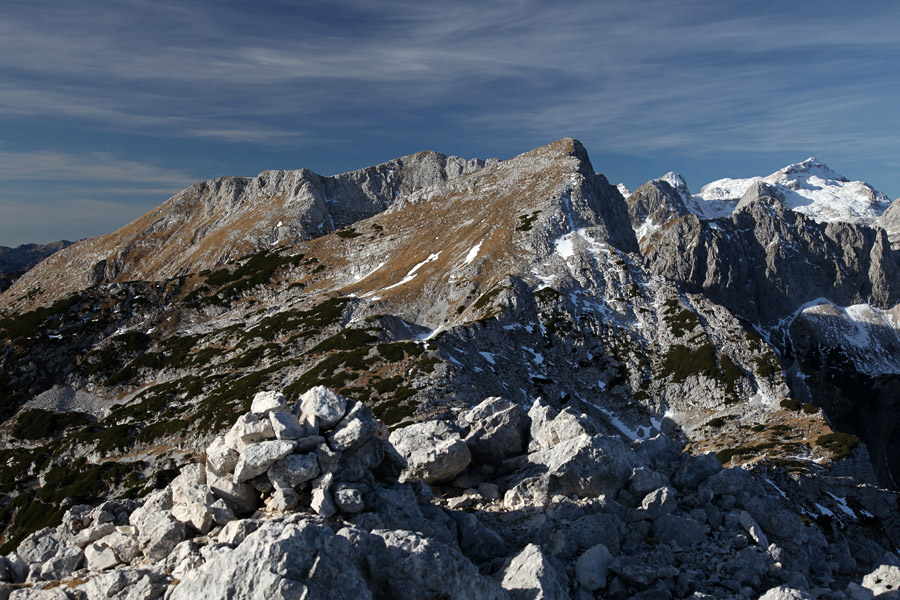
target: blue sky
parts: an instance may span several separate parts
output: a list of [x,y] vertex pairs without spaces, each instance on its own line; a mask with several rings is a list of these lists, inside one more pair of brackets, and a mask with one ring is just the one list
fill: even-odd
[[254,175],[262,170],[307,167],[324,174],[353,170],[425,149],[468,157],[509,157],[562,137],[573,136],[585,143],[596,170],[633,188],[672,169],[683,173],[693,191],[716,178],[766,174],[813,155],[851,179],[865,180],[894,199],[900,196],[900,34],[900,2],[636,1],[547,2],[535,0],[483,2],[244,1],[96,0],[80,3],[52,0],[5,0],[0,18],[0,246],[109,233],[195,181],[225,175]]

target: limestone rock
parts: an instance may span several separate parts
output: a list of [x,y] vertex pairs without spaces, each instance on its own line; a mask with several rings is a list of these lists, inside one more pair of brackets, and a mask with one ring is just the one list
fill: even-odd
[[258,415],[266,415],[273,411],[286,410],[286,400],[284,396],[281,392],[271,391],[262,391],[255,394],[251,404],[251,413]]
[[343,417],[346,411],[346,400],[329,389],[323,386],[315,386],[302,395],[295,410],[299,415],[301,424],[310,429],[319,430],[327,430],[335,426]]
[[900,590],[900,566],[890,565],[883,564],[863,578],[862,586],[870,590],[877,596],[880,594],[892,591]]
[[662,542],[686,548],[692,547],[700,542],[705,536],[704,526],[700,523],[691,518],[678,515],[667,514],[659,517],[652,525],[653,537]]
[[646,495],[641,502],[641,507],[647,519],[654,520],[663,515],[673,512],[677,507],[677,502],[675,498],[675,491],[670,487],[666,486],[653,491]]
[[287,440],[275,440],[248,444],[241,452],[240,457],[236,466],[233,479],[234,483],[239,484],[257,476],[264,474],[272,465],[290,454],[294,450],[295,442]]
[[230,473],[219,473],[208,467],[207,472],[207,485],[211,492],[218,498],[224,500],[235,514],[245,514],[254,511],[258,504],[258,493],[249,483],[241,483],[235,484]]
[[456,431],[452,429],[445,423],[438,421],[428,421],[394,430],[390,436],[390,442],[407,462],[407,467],[401,475],[401,481],[423,481],[428,484],[433,484],[451,480],[471,463],[471,451]]
[[333,496],[333,500],[336,506],[341,512],[349,514],[355,514],[361,512],[365,507],[362,491],[360,487],[344,483],[335,486]]
[[62,548],[58,554],[43,564],[41,568],[41,578],[45,580],[58,580],[69,575],[80,567],[84,559],[84,552],[77,546],[66,548]]
[[169,511],[158,511],[144,515],[136,525],[138,529],[138,539],[144,555],[151,560],[159,560],[165,558],[177,544],[185,538],[185,531],[183,523],[174,518]]
[[356,566],[357,562],[347,540],[334,534],[328,527],[307,521],[292,524],[273,522],[267,523],[246,537],[233,551],[218,555],[199,568],[186,573],[169,596],[170,600],[210,600],[226,598],[242,598],[250,600],[287,600],[304,597],[326,600],[370,600],[372,595]]
[[804,591],[791,588],[785,585],[782,585],[768,590],[761,596],[759,600],[815,600],[816,596]]
[[274,438],[275,434],[270,420],[266,415],[262,419],[254,413],[246,413],[237,420],[225,436],[225,443],[227,447],[240,453],[247,445]]
[[509,457],[521,453],[526,450],[529,421],[526,413],[520,404],[492,396],[469,410],[461,413],[458,418],[459,425],[467,432],[465,440],[476,460],[493,464],[498,464]]
[[276,438],[280,440],[296,440],[307,436],[306,428],[302,427],[297,416],[290,412],[282,410],[274,410],[268,413]]
[[538,545],[528,544],[524,549],[511,559],[505,567],[502,574],[502,585],[512,600],[565,600],[569,599],[568,590],[568,584],[564,575],[544,554]]
[[113,550],[113,549],[104,544],[95,542],[87,546],[84,550],[84,558],[87,568],[92,571],[101,571],[109,569],[117,565],[121,562]]
[[212,468],[221,473],[233,472],[239,457],[239,453],[227,445],[225,441],[225,436],[217,436],[213,442],[206,450],[207,464]]
[[268,478],[276,489],[291,488],[301,485],[318,477],[320,471],[319,462],[316,454],[290,454],[272,465],[268,472]]
[[329,445],[334,451],[343,451],[361,446],[374,437],[378,429],[378,425],[371,410],[362,402],[356,402],[342,419],[326,437]]
[[602,544],[597,544],[586,551],[577,559],[575,566],[575,574],[580,586],[592,592],[606,587],[609,566],[612,561],[612,556],[608,549]]

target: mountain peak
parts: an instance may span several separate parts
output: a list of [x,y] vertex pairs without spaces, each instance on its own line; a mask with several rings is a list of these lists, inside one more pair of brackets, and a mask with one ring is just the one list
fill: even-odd
[[786,176],[793,175],[803,175],[814,176],[829,181],[849,182],[847,178],[837,173],[814,157],[810,157],[801,162],[789,165],[781,169],[771,176],[782,174]]

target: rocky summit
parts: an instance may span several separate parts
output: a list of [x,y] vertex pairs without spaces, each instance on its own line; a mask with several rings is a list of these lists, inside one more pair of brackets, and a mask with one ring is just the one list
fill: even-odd
[[198,183],[115,233],[67,246],[22,275],[0,297],[0,553],[0,598],[100,599],[291,598],[573,598],[888,598],[900,593],[898,378],[900,271],[892,205],[869,185],[851,181],[812,159],[753,180],[718,180],[693,195],[682,177],[673,172],[629,192],[598,174],[579,141],[564,139],[507,160],[469,160],[426,151],[356,172],[326,177],[302,169]]

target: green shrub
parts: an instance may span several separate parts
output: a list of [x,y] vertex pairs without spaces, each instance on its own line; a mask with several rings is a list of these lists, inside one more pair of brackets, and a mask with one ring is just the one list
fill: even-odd
[[801,409],[801,404],[798,400],[790,398],[785,398],[780,401],[780,407],[788,410],[796,412]]
[[816,444],[830,451],[832,460],[837,460],[849,456],[855,448],[859,445],[861,441],[857,436],[846,433],[836,433],[827,434],[817,437]]
[[803,403],[801,407],[804,413],[809,414],[815,414],[819,412],[819,409],[812,403]]

